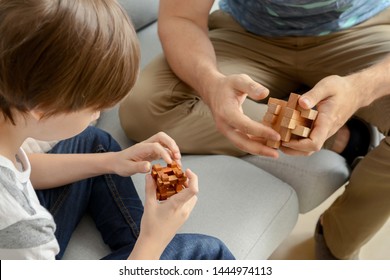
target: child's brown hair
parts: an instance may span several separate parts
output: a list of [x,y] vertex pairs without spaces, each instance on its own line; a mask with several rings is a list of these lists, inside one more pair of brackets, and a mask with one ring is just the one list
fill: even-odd
[[139,70],[139,49],[137,37],[132,25],[125,12],[115,0],[0,0],[0,108],[5,118],[14,123],[12,111],[17,110],[23,113],[33,109],[39,109],[43,111],[45,117],[59,113],[66,113],[88,108],[99,110],[113,106],[129,93],[137,78]]

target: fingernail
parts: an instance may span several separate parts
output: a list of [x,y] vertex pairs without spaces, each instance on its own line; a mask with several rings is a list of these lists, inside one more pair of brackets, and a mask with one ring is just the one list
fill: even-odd
[[148,161],[144,166],[144,172],[149,172],[151,168],[151,165]]
[[267,89],[264,87],[260,87],[262,86],[258,87],[257,86],[255,93],[256,95],[260,97],[261,96],[265,94],[266,94]]
[[278,134],[274,135],[272,135],[271,138],[271,140],[275,141],[279,141],[280,139],[280,135]]
[[302,97],[301,100],[307,107],[311,107],[310,100],[308,98]]

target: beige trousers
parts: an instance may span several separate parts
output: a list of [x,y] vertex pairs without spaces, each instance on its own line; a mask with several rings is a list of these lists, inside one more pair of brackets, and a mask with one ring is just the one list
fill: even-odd
[[[390,8],[372,19],[350,29],[320,37],[288,37],[270,38],[260,37],[247,32],[242,28],[228,15],[220,11],[214,12],[209,19],[209,35],[215,49],[219,70],[225,74],[247,74],[270,90],[270,96],[284,98],[301,86],[312,87],[321,79],[332,74],[345,75],[365,68],[379,61],[390,53]],[[216,130],[210,111],[193,89],[178,79],[170,69],[162,54],[144,69],[132,93],[121,103],[119,112],[121,124],[129,138],[140,141],[162,130],[175,139],[183,153],[200,154],[228,154],[238,156],[245,154],[234,146],[221,134]],[[388,137],[363,160],[354,171],[345,192],[324,214],[324,228],[326,241],[334,255],[340,258],[348,258],[370,239],[389,217],[390,207],[390,137]],[[356,114],[376,126],[387,136],[390,130],[390,95],[361,110]],[[248,99],[244,102],[243,111],[252,119],[260,121],[267,107]]]

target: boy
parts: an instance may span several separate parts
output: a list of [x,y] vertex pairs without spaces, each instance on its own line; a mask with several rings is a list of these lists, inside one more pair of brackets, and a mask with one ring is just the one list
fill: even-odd
[[[134,84],[139,68],[139,51],[135,33],[129,20],[115,0],[0,0],[0,200],[0,259],[58,259],[62,257],[73,231],[86,211],[91,214],[104,240],[114,252],[105,259],[233,259],[230,251],[217,239],[202,235],[190,234],[175,235],[177,230],[185,221],[196,203],[198,187],[197,176],[189,170],[185,171],[189,179],[187,188],[164,203],[158,204],[155,197],[155,185],[150,175],[146,175],[146,198],[144,211],[129,175],[139,172],[149,172],[151,160],[162,158],[167,162],[180,159],[180,153],[175,141],[163,133],[158,133],[145,141],[120,152],[119,146],[108,134],[93,127],[86,128],[90,122],[99,116],[99,111],[114,105],[126,96]],[[27,156],[20,147],[28,137],[46,141],[66,139],[76,135],[76,137],[60,142],[47,154],[32,154]]]

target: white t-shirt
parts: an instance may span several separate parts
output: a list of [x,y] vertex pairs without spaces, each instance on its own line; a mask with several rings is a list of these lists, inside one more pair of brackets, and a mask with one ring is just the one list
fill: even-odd
[[40,204],[37,196],[32,186],[30,179],[31,168],[27,156],[21,148],[16,157],[19,164],[18,168],[8,159],[0,155],[0,259],[54,259],[59,251],[59,246],[54,233],[56,228],[52,215]]

